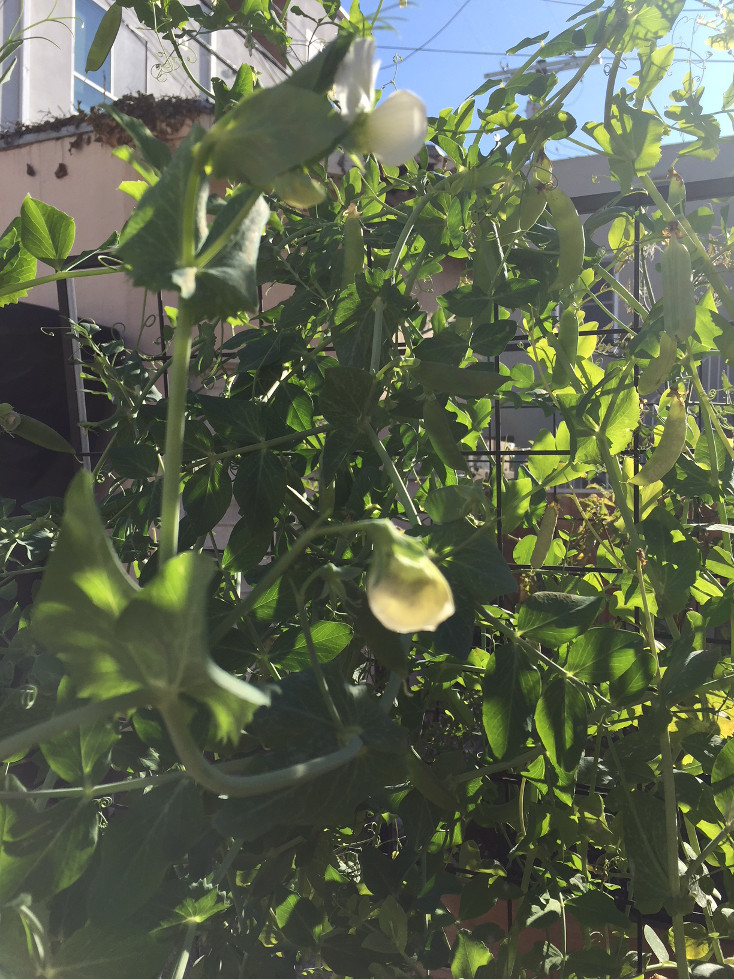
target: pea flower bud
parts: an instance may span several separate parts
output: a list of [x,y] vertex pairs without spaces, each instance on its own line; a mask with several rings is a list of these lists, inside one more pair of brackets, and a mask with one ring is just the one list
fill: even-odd
[[376,521],[372,532],[374,553],[367,577],[367,594],[370,610],[382,625],[396,633],[409,634],[420,631],[433,631],[456,611],[451,590],[445,577],[431,559],[425,548],[419,541],[400,532],[389,521]]

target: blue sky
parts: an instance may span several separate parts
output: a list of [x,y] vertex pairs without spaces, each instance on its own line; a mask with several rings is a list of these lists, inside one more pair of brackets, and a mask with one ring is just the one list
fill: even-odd
[[[378,83],[389,92],[393,78],[397,87],[411,89],[423,98],[430,114],[435,115],[443,108],[457,105],[484,81],[485,73],[521,64],[524,56],[508,56],[504,52],[523,38],[550,31],[550,37],[564,30],[567,20],[584,5],[570,0],[409,0],[405,8],[396,0],[384,0],[376,32],[379,57],[382,63]],[[674,40],[692,50],[690,66],[707,90],[707,108],[720,109],[722,94],[731,83],[734,71],[734,58],[724,52],[714,52],[705,44],[706,30],[695,23],[702,6],[694,0],[689,1]],[[578,124],[601,118],[606,78],[603,64],[591,68],[582,84],[570,97],[566,107],[576,117]],[[663,84],[659,90],[666,95],[680,84],[689,65],[685,60],[674,65],[668,84]],[[618,86],[635,73],[637,59],[633,56],[618,76]],[[577,156],[583,151],[568,143],[559,146],[554,156]],[[731,132],[730,124],[723,118],[722,132]],[[363,2],[363,10],[369,14],[370,5]],[[571,75],[563,73],[560,81],[567,81]],[[711,58],[705,65],[702,56]]]

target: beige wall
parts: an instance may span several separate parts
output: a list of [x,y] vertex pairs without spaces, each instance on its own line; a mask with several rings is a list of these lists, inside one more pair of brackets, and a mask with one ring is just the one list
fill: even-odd
[[[130,167],[112,155],[110,147],[94,141],[92,133],[71,131],[62,137],[41,140],[37,138],[0,151],[0,165],[3,175],[3,193],[0,199],[0,228],[4,228],[19,214],[23,199],[28,194],[60,209],[73,216],[76,226],[74,253],[99,246],[112,232],[120,230],[133,207],[132,199],[117,189],[121,181],[137,178]],[[79,316],[91,318],[103,325],[119,325],[128,342],[135,342],[143,317],[143,290],[133,290],[122,274],[75,280]],[[57,307],[56,285],[50,284],[36,287],[27,299],[37,304]],[[152,352],[153,331],[149,330],[142,346]],[[39,264],[38,275],[49,274],[52,270]],[[147,313],[154,310],[154,297],[149,297]]]

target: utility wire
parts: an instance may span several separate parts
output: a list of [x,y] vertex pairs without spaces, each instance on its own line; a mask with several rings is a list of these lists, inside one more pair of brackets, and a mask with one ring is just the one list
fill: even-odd
[[[411,52],[401,60],[406,61],[416,53],[423,50],[434,40],[448,28],[471,2],[471,0],[465,0],[462,4],[440,28],[420,46],[411,50]],[[389,68],[391,66],[385,66]]]
[[[408,51],[412,53],[401,60],[405,61],[415,53],[459,55],[471,55],[487,57],[516,58],[525,58],[525,53],[508,54],[507,52],[486,51],[482,50],[429,48],[424,45],[417,47],[394,45],[384,45],[382,49],[384,54],[386,50],[403,51]],[[701,58],[701,64],[729,64],[734,66],[734,55],[724,58]],[[673,58],[674,63],[688,63],[691,58]]]

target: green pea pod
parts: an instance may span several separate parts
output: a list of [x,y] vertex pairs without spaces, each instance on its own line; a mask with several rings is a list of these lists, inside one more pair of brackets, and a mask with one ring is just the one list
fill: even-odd
[[467,462],[457,446],[450,428],[450,422],[447,411],[431,396],[424,401],[424,425],[432,446],[439,458],[449,469],[462,471],[467,469]]
[[644,397],[654,392],[667,378],[677,359],[678,348],[675,340],[665,332],[660,336],[660,349],[657,357],[653,357],[641,372],[638,383],[638,394]]
[[460,169],[446,180],[446,192],[454,194],[461,192],[487,189],[507,179],[509,175],[507,168],[499,165],[485,163],[480,166],[466,169]]
[[573,369],[578,355],[578,342],[579,334],[578,313],[574,308],[565,308],[559,321],[556,343],[556,356],[552,376],[553,388],[565,387],[571,382]]
[[353,202],[348,207],[344,213],[344,225],[343,232],[341,288],[345,289],[354,282],[355,276],[361,273],[364,267],[364,248],[362,228],[359,211]]
[[527,181],[523,189],[519,209],[519,227],[524,232],[531,230],[540,218],[547,206],[547,200],[544,185],[533,181]]
[[573,202],[564,192],[557,187],[544,189],[546,201],[550,212],[551,222],[558,232],[559,242],[559,261],[557,274],[550,286],[551,290],[560,290],[573,284],[582,271],[585,251],[584,229]]
[[670,406],[659,443],[649,459],[636,475],[629,480],[632,485],[647,486],[659,480],[671,470],[680,456],[686,444],[687,424],[686,406],[676,391],[672,396]]
[[475,249],[472,267],[472,279],[475,287],[485,294],[490,295],[493,289],[501,263],[501,259],[497,241],[493,229],[490,233],[483,225],[487,224],[491,227],[490,222],[481,222],[480,227],[481,236],[477,241]]
[[559,514],[558,504],[550,503],[546,508],[542,517],[535,543],[530,560],[531,568],[536,569],[541,568],[545,561],[552,543]]
[[19,436],[36,445],[54,451],[75,455],[75,450],[64,438],[53,429],[44,423],[25,415],[18,414],[19,421],[12,429],[8,429],[6,424],[2,426],[11,431],[13,435]]
[[690,256],[686,247],[678,238],[676,233],[672,233],[661,260],[663,315],[664,330],[678,342],[685,342],[692,334],[695,328],[696,316],[695,294],[692,279],[692,269]]
[[275,176],[274,181],[274,191],[282,200],[294,207],[301,209],[308,209],[322,202],[326,196],[326,192],[322,184],[313,179],[304,168],[295,168]]
[[416,360],[409,369],[416,380],[428,389],[463,398],[477,398],[490,397],[509,379],[492,370],[448,367],[438,362]]
[[672,210],[677,213],[682,213],[686,198],[686,193],[685,184],[681,176],[672,166],[668,173],[669,182],[668,199],[668,203]]

